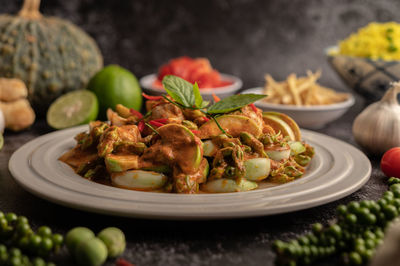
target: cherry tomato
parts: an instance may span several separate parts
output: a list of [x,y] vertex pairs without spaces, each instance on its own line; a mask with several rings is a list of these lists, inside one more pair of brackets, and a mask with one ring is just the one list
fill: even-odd
[[395,177],[400,178],[400,147],[394,147],[385,152],[381,160],[381,169],[386,176],[391,177]]

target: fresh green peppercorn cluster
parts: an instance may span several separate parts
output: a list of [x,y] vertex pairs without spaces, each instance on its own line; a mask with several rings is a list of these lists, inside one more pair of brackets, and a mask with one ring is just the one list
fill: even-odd
[[382,198],[377,201],[366,200],[359,202],[350,202],[347,206],[343,205],[338,206],[337,211],[337,220],[331,224],[324,227],[319,223],[312,225],[312,233],[309,233],[289,242],[285,242],[278,240],[274,242],[273,248],[277,256],[277,265],[308,265],[320,259],[328,257],[334,254],[341,254],[345,263],[352,265],[361,265],[367,263],[374,254],[375,250],[383,241],[384,231],[390,221],[399,216],[400,210],[400,179],[391,177],[388,181],[390,188],[384,194]]
[[[53,234],[51,229],[46,226],[39,227],[36,234],[32,229],[27,218],[23,216],[18,216],[14,213],[4,213],[0,211],[0,265],[19,265],[23,266],[50,265],[55,265],[52,263],[46,263],[42,258],[48,257],[52,252],[56,252],[62,245],[64,240],[62,235],[58,234]],[[37,258],[30,260],[28,256]]]

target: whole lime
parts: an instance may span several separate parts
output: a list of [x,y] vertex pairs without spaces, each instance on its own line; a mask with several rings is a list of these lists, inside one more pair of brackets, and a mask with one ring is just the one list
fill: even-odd
[[108,65],[93,76],[89,82],[87,89],[93,91],[96,95],[99,101],[99,112],[100,118],[105,118],[107,108],[115,109],[116,104],[121,104],[129,108],[132,108],[139,111],[142,106],[142,98],[141,94],[142,92],[137,78],[128,70],[117,65]]

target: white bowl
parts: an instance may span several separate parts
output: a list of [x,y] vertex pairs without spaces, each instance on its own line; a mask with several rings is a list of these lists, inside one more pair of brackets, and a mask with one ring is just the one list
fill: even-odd
[[[199,90],[204,99],[209,101],[213,99],[212,93],[215,93],[218,97],[223,98],[235,94],[242,86],[242,82],[240,78],[231,75],[225,74],[220,74],[222,80],[231,81],[232,83],[231,85],[215,88],[203,88]],[[157,78],[157,74],[150,74],[143,77],[139,80],[141,86],[145,93],[152,95],[159,95],[166,94],[165,89],[157,88],[153,86],[154,82]]]
[[[256,106],[264,111],[274,111],[284,113],[294,119],[300,127],[308,128],[313,129],[318,129],[323,127],[327,124],[335,120],[341,116],[353,105],[355,101],[353,96],[349,93],[349,98],[345,101],[338,103],[327,105],[305,106],[286,105],[280,104],[274,104],[262,101],[262,100],[255,102]],[[250,93],[259,94],[263,94],[263,88],[259,87],[258,88],[254,88],[243,91],[242,94]]]

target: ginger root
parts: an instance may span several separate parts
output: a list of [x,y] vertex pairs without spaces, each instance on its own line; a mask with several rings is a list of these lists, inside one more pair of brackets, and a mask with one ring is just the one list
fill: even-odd
[[28,94],[28,91],[23,81],[18,79],[14,79],[0,78],[0,109],[3,113],[5,122],[5,128],[15,131],[19,131],[28,127],[32,125],[35,119],[35,113],[31,107],[29,102],[26,98]]

